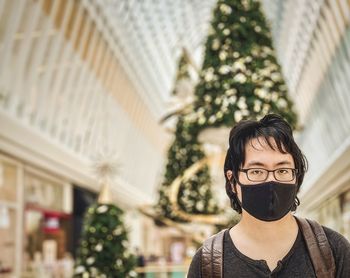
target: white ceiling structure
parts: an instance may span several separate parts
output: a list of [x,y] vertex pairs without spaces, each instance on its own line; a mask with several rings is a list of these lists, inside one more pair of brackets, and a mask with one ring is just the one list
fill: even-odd
[[215,0],[193,0],[189,1],[183,0],[172,1],[168,0],[157,1],[151,0],[139,1],[135,0],[113,1],[106,1],[100,0],[96,2],[101,13],[114,36],[114,40],[121,54],[121,61],[125,69],[129,72],[133,82],[139,85],[143,99],[147,103],[158,118],[166,112],[166,103],[169,99],[177,68],[177,62],[183,47],[187,49],[197,63],[201,64],[203,45],[206,39],[210,19]]
[[302,199],[302,206],[305,211],[319,211],[320,206],[328,200],[350,189],[350,114],[349,109],[350,103],[349,84],[350,68],[350,2],[346,0],[284,0],[263,0],[265,11],[272,24],[272,32],[276,48],[289,89],[291,95],[296,105],[303,128],[298,137],[299,143],[309,162],[309,169],[299,195]]
[[195,62],[200,64],[203,44],[205,40],[214,0],[141,1],[121,0],[80,0],[1,0],[0,5],[0,150],[65,177],[72,182],[97,190],[90,166],[95,159],[106,153],[121,165],[114,188],[118,200],[126,202],[132,196],[136,204],[154,201],[157,186],[162,179],[165,151],[170,137],[159,124],[159,120],[166,113],[176,72],[176,63],[183,47],[187,48]]

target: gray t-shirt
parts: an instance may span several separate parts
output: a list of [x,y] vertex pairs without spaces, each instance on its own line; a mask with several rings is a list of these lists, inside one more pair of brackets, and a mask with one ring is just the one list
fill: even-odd
[[[223,277],[227,278],[230,277],[248,278],[273,277],[283,278],[298,277],[307,278],[316,277],[308,251],[303,237],[299,228],[299,230],[296,241],[286,256],[278,262],[278,266],[271,272],[265,260],[254,260],[244,255],[235,247],[227,230],[224,235],[224,251],[223,258],[224,264]],[[350,243],[340,234],[328,228],[323,227],[333,252],[336,266],[336,278],[350,278]],[[201,278],[201,252],[202,248],[200,248],[193,258],[189,269],[188,278]]]

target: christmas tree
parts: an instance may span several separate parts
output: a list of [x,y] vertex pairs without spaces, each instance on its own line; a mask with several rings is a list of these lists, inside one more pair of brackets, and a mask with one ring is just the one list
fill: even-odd
[[[188,167],[204,158],[205,156],[201,146],[197,139],[198,132],[195,131],[185,116],[180,116],[177,123],[174,142],[170,147],[168,151],[168,161],[166,168],[165,179],[159,191],[159,201],[158,205],[159,213],[166,217],[176,221],[182,221],[173,210],[169,198],[170,187],[173,181],[179,176],[181,176]],[[205,166],[198,171],[195,175],[181,184],[178,199],[178,204],[181,210],[193,214],[214,214],[218,212],[218,207],[214,200],[214,197],[211,190],[211,183],[208,166]]]
[[195,91],[195,98],[194,109],[199,125],[204,128],[212,126],[226,126],[231,127],[242,119],[258,119],[269,113],[276,113],[285,118],[291,125],[296,126],[297,118],[292,107],[292,103],[287,94],[287,89],[281,73],[281,69],[276,59],[269,28],[258,0],[220,0],[215,8],[211,25],[205,48],[204,60],[199,82]]
[[[176,177],[183,174],[185,170],[205,156],[201,146],[198,141],[199,134],[207,128],[225,126],[230,128],[243,119],[258,119],[269,113],[276,113],[285,118],[292,126],[296,128],[297,119],[292,103],[287,94],[287,88],[283,79],[273,48],[269,27],[263,14],[258,0],[220,0],[214,10],[209,35],[206,41],[204,59],[202,69],[199,74],[199,81],[195,89],[194,100],[190,109],[184,110],[177,123],[175,134],[175,139],[168,152],[168,159],[164,181],[161,188],[158,206],[162,211],[164,216],[177,220],[171,209],[169,201],[169,186]],[[198,214],[210,214],[218,211],[210,189],[210,178],[208,168],[203,168],[200,173],[182,185],[178,198],[179,207],[187,212]],[[179,64],[178,81],[180,76],[188,77],[185,61],[182,57]]]
[[128,248],[128,243],[127,232],[122,221],[122,210],[111,204],[98,204],[89,208],[84,219],[84,227],[76,264],[74,277],[79,277],[86,278],[91,277],[108,278],[113,277],[118,278],[135,277],[138,275],[133,271],[136,262],[134,256],[129,253]]

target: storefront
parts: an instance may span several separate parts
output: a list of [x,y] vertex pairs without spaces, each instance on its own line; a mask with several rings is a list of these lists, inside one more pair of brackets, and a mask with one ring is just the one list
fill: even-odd
[[72,185],[63,178],[34,167],[6,155],[0,153],[0,271],[0,277],[44,277],[43,274],[53,272],[59,272],[60,277],[69,277],[74,262],[68,248],[72,245]]
[[0,154],[0,251],[0,276],[5,278],[8,277],[19,277],[20,270],[22,259],[22,233],[23,227],[22,223],[23,215],[23,166],[16,161]]
[[65,278],[71,269],[73,263],[72,256],[68,251],[72,240],[72,185],[63,179],[28,166],[24,166],[24,248],[23,269],[28,275],[39,276],[41,272],[50,273],[55,273],[60,272]]

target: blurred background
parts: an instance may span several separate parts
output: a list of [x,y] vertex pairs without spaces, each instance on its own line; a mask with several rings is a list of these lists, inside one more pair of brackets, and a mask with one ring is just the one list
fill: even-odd
[[225,192],[223,161],[227,151],[229,129],[241,119],[258,119],[271,112],[280,114],[293,125],[295,138],[309,161],[309,168],[299,194],[301,204],[297,211],[298,215],[316,220],[350,238],[350,1],[345,0],[103,0],[0,0],[0,277],[185,277],[191,259],[203,240],[220,229],[234,225],[240,218],[231,208]]

